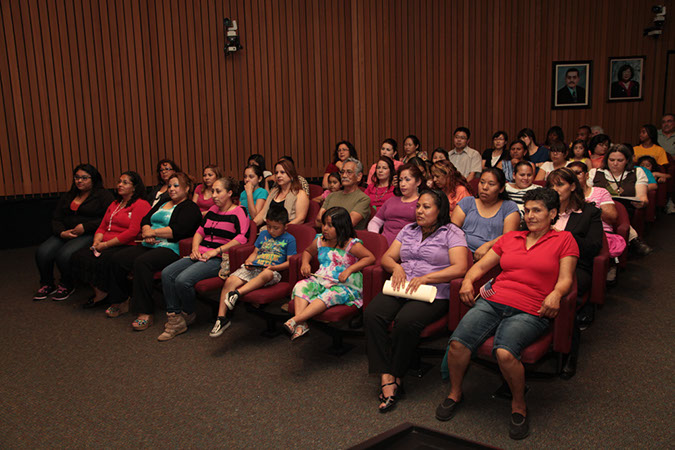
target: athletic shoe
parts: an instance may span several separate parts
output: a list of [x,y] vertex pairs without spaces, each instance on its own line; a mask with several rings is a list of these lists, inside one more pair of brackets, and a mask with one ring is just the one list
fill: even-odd
[[209,335],[210,337],[215,338],[221,336],[226,329],[231,325],[231,321],[227,317],[219,316],[216,321]]
[[34,294],[33,301],[37,301],[46,299],[48,296],[56,292],[55,286],[51,285],[44,285]]
[[234,291],[229,292],[224,300],[225,305],[226,305],[229,310],[233,310],[238,299],[240,295],[238,291],[234,289]]
[[665,209],[667,215],[668,214],[674,214],[675,212],[675,204],[672,199],[669,199]]
[[63,301],[67,299],[75,292],[75,288],[68,288],[62,285],[59,285],[55,292],[53,293],[52,298],[53,301]]

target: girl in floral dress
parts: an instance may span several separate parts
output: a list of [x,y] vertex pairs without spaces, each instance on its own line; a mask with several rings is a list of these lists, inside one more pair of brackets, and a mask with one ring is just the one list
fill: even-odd
[[[309,331],[306,321],[333,306],[339,304],[362,306],[363,277],[360,271],[365,267],[375,262],[375,257],[356,236],[349,213],[343,207],[334,207],[327,210],[322,217],[322,231],[303,253],[301,273],[306,279],[300,281],[295,285],[292,295],[295,307],[295,315],[284,324],[284,328],[291,334],[293,341]],[[310,262],[317,254],[320,266],[315,274],[311,274]]]

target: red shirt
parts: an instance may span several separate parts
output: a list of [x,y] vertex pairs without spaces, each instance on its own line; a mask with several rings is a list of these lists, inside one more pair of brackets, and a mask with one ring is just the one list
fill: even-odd
[[134,203],[122,209],[118,209],[120,204],[119,201],[115,201],[110,204],[101,223],[95,233],[103,233],[102,241],[104,242],[117,237],[121,244],[133,245],[135,237],[140,233],[141,227],[141,220],[151,209],[150,204],[145,200],[141,199],[137,199]]
[[526,247],[526,237],[530,231],[512,231],[502,236],[492,248],[501,258],[500,263],[502,270],[492,285],[494,295],[489,296],[489,300],[512,307],[533,315],[537,315],[543,301],[553,290],[558,279],[560,263],[561,259],[567,256],[580,256],[577,244],[571,233],[564,231],[550,231],[539,239],[528,251]]

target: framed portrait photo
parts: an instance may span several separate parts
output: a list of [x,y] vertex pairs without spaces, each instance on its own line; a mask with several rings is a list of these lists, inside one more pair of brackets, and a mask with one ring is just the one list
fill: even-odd
[[644,56],[636,57],[618,57],[609,59],[609,68],[608,101],[638,101],[643,99],[643,80]]
[[553,61],[553,68],[552,109],[589,108],[591,103],[591,87],[592,61]]

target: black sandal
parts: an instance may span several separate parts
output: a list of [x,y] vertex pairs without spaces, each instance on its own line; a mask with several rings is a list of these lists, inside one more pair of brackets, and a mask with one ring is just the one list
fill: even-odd
[[379,407],[379,413],[385,413],[393,409],[397,403],[397,402],[400,397],[399,391],[403,388],[395,381],[388,383],[381,386],[383,389],[385,386],[396,385],[396,390],[392,396],[385,397],[381,390],[379,398],[384,405],[383,407]]

